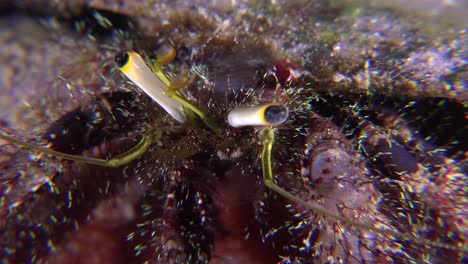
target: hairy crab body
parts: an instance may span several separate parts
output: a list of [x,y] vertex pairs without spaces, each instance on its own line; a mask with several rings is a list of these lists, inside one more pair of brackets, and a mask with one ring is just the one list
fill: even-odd
[[[467,197],[465,168],[455,159],[467,148],[459,145],[448,147],[446,153],[429,141],[431,136],[456,140],[463,134],[466,110],[456,98],[425,98],[425,92],[411,98],[408,91],[387,95],[385,89],[373,91],[368,87],[393,86],[372,75],[369,61],[382,58],[369,56],[364,63],[345,60],[345,39],[326,52],[316,48],[309,57],[324,60],[325,53],[349,63],[351,67],[342,70],[349,75],[330,71],[337,65],[311,66],[310,60],[301,65],[300,71],[269,42],[238,30],[231,34],[219,35],[224,24],[216,28],[200,17],[202,13],[187,18],[177,13],[171,21],[173,41],[179,51],[174,65],[188,68],[193,77],[191,83],[181,91],[187,99],[210,115],[219,126],[219,134],[210,130],[201,122],[178,124],[147,96],[122,87],[135,88],[123,82],[120,76],[107,73],[105,83],[111,90],[89,88],[92,98],[80,98],[77,107],[60,116],[39,131],[40,135],[32,141],[63,153],[102,158],[114,157],[134,146],[143,135],[152,135],[153,141],[145,153],[119,168],[107,168],[58,158],[19,148],[14,141],[2,141],[0,165],[2,169],[0,192],[0,256],[8,262],[95,263],[369,263],[466,261],[468,223],[466,219]],[[331,214],[324,214],[285,198],[265,186],[262,176],[262,127],[233,128],[226,123],[231,108],[271,102],[287,105],[291,114],[288,121],[271,129],[275,135],[271,163],[275,182],[297,198],[325,209]],[[452,117],[435,117],[448,127],[443,130],[425,132],[420,116],[440,105],[442,114],[454,112]],[[154,46],[136,39],[131,48],[153,53]],[[107,52],[99,51],[102,69],[112,60]],[[254,30],[258,30],[270,22],[257,19]],[[84,77],[71,74],[67,80],[83,81]],[[397,49],[395,42],[385,42],[385,49]],[[2,127],[2,133],[13,135],[13,130]],[[81,68],[77,73],[91,74]],[[31,142],[20,135],[19,140]]]
[[[291,120],[275,131],[277,138],[273,154],[273,171],[278,184],[304,201],[320,205],[343,218],[345,222],[322,215],[286,199],[263,186],[261,173],[258,129],[222,127],[221,137],[201,128],[196,129],[163,125],[169,121],[161,112],[149,115],[149,109],[141,109],[138,97],[128,92],[117,92],[103,95],[89,106],[70,112],[53,124],[44,135],[56,150],[98,156],[107,155],[132,144],[118,139],[117,134],[125,130],[138,131],[148,124],[159,124],[160,138],[145,155],[121,169],[106,169],[84,164],[68,164],[53,176],[49,175],[51,180],[28,197],[18,200],[14,191],[5,196],[9,205],[2,212],[5,220],[3,230],[37,233],[38,227],[44,235],[42,244],[28,236],[17,241],[18,233],[7,233],[3,242],[11,247],[13,259],[22,259],[25,249],[35,257],[45,257],[47,243],[61,244],[50,260],[59,264],[69,259],[82,259],[85,252],[92,250],[87,261],[128,259],[137,262],[147,260],[163,263],[266,263],[270,262],[303,263],[328,261],[353,263],[372,262],[390,262],[396,259],[458,259],[460,253],[453,250],[433,249],[433,245],[415,244],[411,235],[407,240],[360,226],[355,226],[353,222],[395,232],[413,234],[418,237],[451,244],[462,243],[465,221],[462,214],[463,205],[448,207],[457,196],[463,196],[463,173],[442,155],[427,153],[431,146],[416,137],[401,119],[387,112],[372,112],[375,122],[363,118],[357,129],[358,146],[353,146],[339,128],[329,120],[309,110],[308,104],[314,104],[306,92],[287,103],[293,111]],[[60,202],[48,210],[35,212],[25,208],[43,207],[52,200]],[[114,138],[105,145],[90,140],[101,134]],[[80,226],[76,232],[55,236],[62,229],[69,229],[72,225]],[[259,99],[250,92],[242,102]],[[428,160],[435,160],[434,168],[423,166]],[[217,107],[220,121],[227,111]],[[456,236],[448,237],[445,227],[452,229]],[[122,251],[121,257],[111,255],[117,248]],[[97,113],[104,121],[91,121]],[[62,219],[62,223],[51,223],[51,218]],[[235,98],[242,98],[242,92],[237,92]],[[393,178],[381,179],[383,173]],[[3,176],[13,181],[17,176]],[[70,241],[59,242],[70,236]],[[28,249],[33,241],[38,244]],[[70,131],[64,135],[55,132]],[[294,86],[284,90],[294,91]]]

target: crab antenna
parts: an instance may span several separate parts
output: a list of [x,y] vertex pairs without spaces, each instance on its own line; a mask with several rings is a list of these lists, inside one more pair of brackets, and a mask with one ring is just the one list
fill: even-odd
[[0,133],[0,138],[6,141],[28,149],[33,150],[63,159],[86,163],[106,167],[116,168],[127,164],[141,156],[152,143],[155,139],[159,138],[159,134],[157,135],[152,130],[151,132],[144,134],[140,142],[129,150],[123,153],[108,160],[82,156],[68,154],[56,151],[48,148],[42,147],[37,146],[30,143],[19,140],[4,133],[5,132]]
[[261,158],[262,162],[263,180],[265,185],[270,189],[293,202],[298,204],[314,212],[322,215],[342,222],[343,223],[349,224],[358,228],[375,232],[379,234],[383,234],[391,236],[404,241],[410,241],[418,243],[418,244],[427,245],[434,247],[457,251],[462,251],[468,254],[468,248],[463,246],[461,247],[454,246],[446,243],[436,242],[423,238],[416,238],[391,230],[384,230],[376,227],[370,224],[357,222],[332,213],[318,205],[309,203],[293,195],[275,183],[272,170],[271,153],[274,142],[274,130],[270,128],[265,128],[260,133],[260,139],[263,145],[262,157]]
[[[228,122],[232,127],[249,126],[261,126],[266,127],[260,131],[259,138],[263,145],[261,160],[263,179],[265,186],[289,200],[302,206],[307,209],[319,214],[356,227],[365,230],[367,230],[386,235],[405,241],[405,240],[440,248],[468,253],[468,249],[464,246],[460,247],[454,246],[446,243],[436,242],[423,238],[416,238],[391,230],[386,230],[378,228],[370,224],[357,222],[332,213],[318,205],[309,203],[295,196],[275,183],[272,168],[272,159],[271,155],[275,136],[273,125],[278,125],[284,123],[288,118],[289,111],[286,105],[280,104],[268,104],[264,105],[247,107],[241,107],[235,108],[228,113]],[[275,108],[271,109],[272,105]]]

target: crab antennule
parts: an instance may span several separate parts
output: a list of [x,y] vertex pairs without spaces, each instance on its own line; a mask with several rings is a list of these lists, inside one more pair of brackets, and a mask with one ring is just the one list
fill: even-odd
[[149,68],[139,54],[132,52],[121,52],[115,56],[115,61],[120,70],[124,74],[141,89],[155,101],[168,113],[176,120],[181,123],[185,122],[186,118],[182,104],[166,95],[168,88]]

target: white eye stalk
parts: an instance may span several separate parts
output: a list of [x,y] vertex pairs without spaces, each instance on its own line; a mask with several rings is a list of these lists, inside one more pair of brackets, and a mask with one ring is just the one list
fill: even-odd
[[176,120],[183,124],[186,120],[186,116],[181,103],[166,95],[168,88],[149,68],[139,54],[132,52],[121,52],[115,56],[115,61],[120,70],[124,74],[141,89],[155,101],[170,115]]
[[263,105],[248,107],[241,107],[235,108],[229,112],[227,117],[229,125],[233,127],[252,126],[261,126],[278,125],[284,123],[288,118],[289,114],[289,110],[285,105],[281,104],[267,104]]

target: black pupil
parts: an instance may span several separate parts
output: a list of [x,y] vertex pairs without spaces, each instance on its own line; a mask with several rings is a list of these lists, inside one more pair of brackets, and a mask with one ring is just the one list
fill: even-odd
[[288,117],[288,110],[285,106],[281,105],[274,105],[267,107],[265,110],[264,117],[267,122],[273,125],[280,124],[286,121]]
[[119,52],[115,57],[115,61],[118,67],[120,68],[122,67],[128,62],[129,56],[127,52]]

